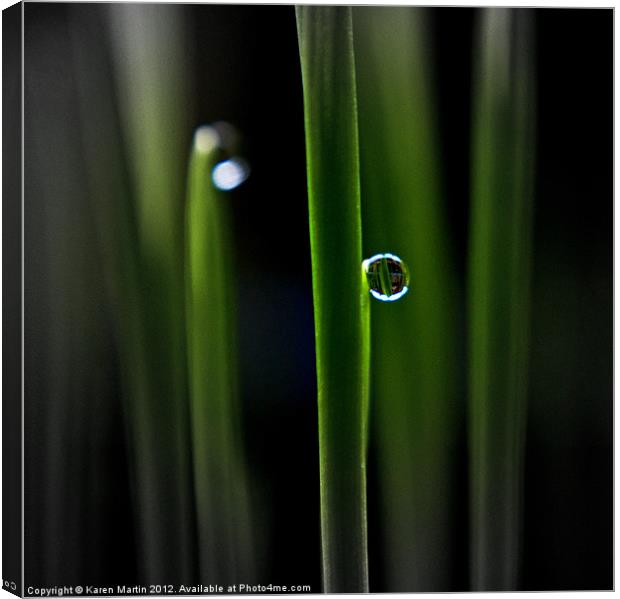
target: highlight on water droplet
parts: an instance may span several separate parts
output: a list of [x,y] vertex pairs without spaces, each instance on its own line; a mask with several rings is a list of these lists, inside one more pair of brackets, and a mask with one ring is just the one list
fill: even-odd
[[409,274],[407,266],[398,256],[388,253],[377,254],[363,261],[362,266],[366,276],[370,292],[373,297],[381,301],[388,302],[392,302],[397,300],[404,296],[408,291],[409,279]]
[[229,191],[239,186],[248,178],[250,172],[249,165],[243,159],[236,157],[231,158],[217,163],[212,170],[212,181],[217,188],[224,191]]

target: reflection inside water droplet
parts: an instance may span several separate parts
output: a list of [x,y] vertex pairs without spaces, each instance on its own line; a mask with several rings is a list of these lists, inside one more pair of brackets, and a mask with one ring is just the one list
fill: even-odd
[[381,301],[390,302],[398,300],[408,292],[409,276],[408,270],[406,265],[398,256],[387,253],[385,254],[377,254],[368,259],[364,260],[363,267],[369,287],[370,292],[373,297]]
[[234,157],[216,164],[212,171],[212,181],[217,188],[224,191],[229,191],[239,186],[248,178],[250,170],[246,162],[240,158]]

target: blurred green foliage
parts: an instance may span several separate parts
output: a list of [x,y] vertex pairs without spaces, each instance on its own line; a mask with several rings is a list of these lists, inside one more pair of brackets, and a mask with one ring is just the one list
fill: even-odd
[[458,373],[457,305],[460,295],[451,251],[442,181],[437,121],[429,13],[424,9],[400,8],[354,8],[354,24],[359,92],[364,255],[391,251],[403,259],[410,268],[410,292],[392,305],[372,301],[372,429],[378,452],[378,473],[380,484],[382,550],[388,588],[393,591],[436,591],[445,589],[445,574],[452,562],[449,539],[452,531],[453,481],[456,472],[455,437]]
[[214,127],[203,126],[196,131],[189,166],[186,211],[186,308],[192,448],[201,576],[225,584],[235,584],[240,580],[253,580],[253,545],[250,528],[251,514],[243,452],[237,369],[234,286],[235,280],[235,253],[232,239],[228,200],[213,184],[211,174],[221,150],[220,136]]
[[533,29],[529,10],[485,9],[479,26],[480,45],[473,125],[472,178],[472,198],[469,271],[470,439],[472,582],[474,590],[509,590],[516,588],[520,557],[520,532],[528,366],[531,250],[533,229],[534,156]]

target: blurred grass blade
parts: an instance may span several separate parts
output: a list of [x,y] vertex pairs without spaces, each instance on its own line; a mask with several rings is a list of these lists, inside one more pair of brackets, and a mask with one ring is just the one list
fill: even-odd
[[189,100],[184,46],[185,32],[184,23],[176,7],[163,5],[127,4],[111,6],[108,10],[122,133],[127,143],[127,163],[134,196],[139,265],[139,314],[132,326],[139,327],[137,342],[142,344],[146,397],[129,396],[134,414],[135,458],[141,533],[138,551],[147,582],[179,582],[193,575],[195,561],[189,418],[187,394],[183,281],[183,193],[186,152],[190,129],[187,124]]
[[168,262],[183,253],[180,245],[183,217],[180,200],[183,193],[186,150],[189,139],[188,107],[190,102],[184,37],[186,33],[181,14],[175,6],[128,4],[111,7],[109,11],[112,28],[112,38],[119,92],[120,115],[123,120],[128,148],[129,167],[136,190],[136,209],[140,239],[145,253],[153,258],[158,257]]
[[514,591],[518,582],[525,415],[526,410],[533,188],[533,41],[532,12],[519,9],[485,9],[482,14],[478,79],[474,105],[472,183],[472,205],[469,274],[470,360],[470,465],[471,487],[472,584],[475,591]]
[[297,6],[296,10],[298,35],[303,80],[315,329],[318,386],[323,580],[325,592],[363,592],[368,590],[366,500],[366,472],[369,346],[368,290],[362,279],[361,229],[356,91],[352,37],[351,9],[347,7],[329,7]]
[[360,134],[365,256],[387,251],[396,253],[408,264],[411,277],[411,293],[392,305],[373,302],[372,329],[372,408],[377,421],[372,433],[376,439],[387,591],[448,591],[454,524],[451,520],[456,449],[455,412],[458,377],[457,364],[459,348],[456,314],[458,297],[454,265],[451,260],[443,204],[435,112],[428,48],[428,8],[353,8],[360,115]]
[[248,519],[247,475],[243,466],[235,353],[234,300],[234,254],[229,232],[228,198],[216,190],[210,178],[218,150],[218,135],[213,127],[200,127],[196,133],[189,166],[186,227],[186,307],[195,492],[199,537],[200,571],[203,579],[221,584],[235,584],[252,576],[249,562],[252,551]]
[[[72,54],[73,12],[66,9],[52,18],[39,18],[33,6],[25,8],[24,101],[27,108],[23,131],[27,170],[24,180],[24,295],[24,339],[23,354],[4,341],[5,352],[15,354],[15,366],[24,358],[25,392],[24,425],[29,433],[25,441],[26,460],[24,505],[29,539],[23,546],[28,580],[56,581],[74,579],[76,572],[90,572],[95,579],[105,575],[101,563],[108,563],[100,548],[115,534],[131,537],[131,532],[102,516],[112,505],[120,512],[125,505],[122,497],[103,472],[117,454],[105,454],[119,438],[114,435],[119,428],[116,367],[108,349],[112,343],[105,283],[102,276],[100,247],[91,242],[97,233],[85,184],[83,142],[84,124],[80,120],[79,90],[85,78],[101,77],[100,71],[88,72],[77,78]],[[5,237],[20,240],[22,226],[5,220]],[[4,312],[5,330],[10,329],[19,310]],[[20,39],[19,23],[13,23],[15,39]],[[6,21],[5,36],[12,30]],[[4,362],[5,377],[10,363]],[[19,517],[13,525],[22,526]],[[15,92],[16,103],[22,95]],[[20,319],[14,324],[20,331]],[[15,7],[16,15],[23,9]]]
[[[129,452],[131,493],[136,520],[140,523],[136,532],[147,556],[144,561],[150,563],[158,562],[154,554],[160,527],[160,515],[150,507],[154,503],[148,499],[159,492],[150,473],[160,459],[156,447],[151,446],[149,439],[149,420],[146,416],[150,393],[146,365],[141,287],[142,270],[135,226],[135,217],[126,178],[122,141],[117,114],[114,109],[113,81],[109,58],[103,50],[96,52],[82,52],[86,39],[100,39],[94,47],[105,48],[100,22],[104,17],[103,10],[74,11],[71,30],[74,67],[84,75],[76,79],[83,151],[87,178],[87,192],[102,259],[102,268],[107,296],[113,322],[122,385],[126,435]],[[93,111],[99,115],[98,120],[91,117]]]

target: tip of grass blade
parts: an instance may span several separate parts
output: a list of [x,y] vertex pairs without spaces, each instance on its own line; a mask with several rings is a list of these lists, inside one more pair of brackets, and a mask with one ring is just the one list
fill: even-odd
[[217,131],[214,127],[207,125],[203,125],[197,129],[194,135],[194,139],[193,144],[196,151],[202,154],[208,154],[217,148],[220,144],[220,137]]

